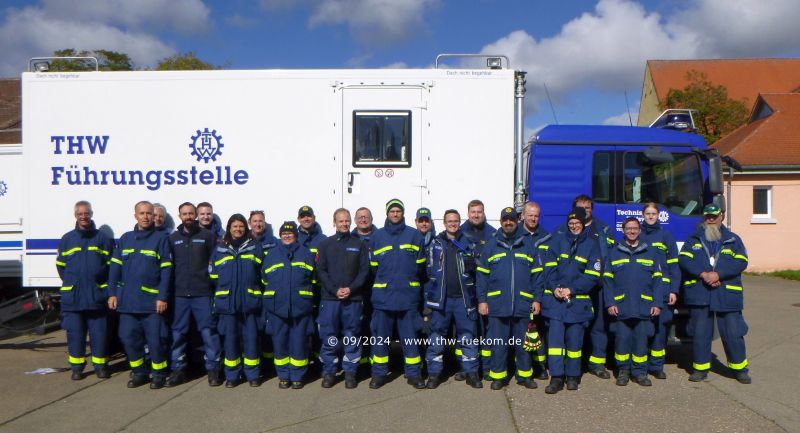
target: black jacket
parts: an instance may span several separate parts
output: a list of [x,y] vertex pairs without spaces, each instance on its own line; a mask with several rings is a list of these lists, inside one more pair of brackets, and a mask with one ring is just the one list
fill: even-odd
[[369,271],[368,245],[360,239],[350,233],[336,233],[320,242],[318,249],[319,256],[317,266],[318,276],[322,286],[321,298],[327,300],[337,300],[336,293],[340,287],[350,287],[351,294],[349,299],[359,301],[363,299],[362,295]]
[[173,258],[174,270],[174,290],[175,296],[213,296],[212,284],[209,275],[209,265],[216,243],[215,235],[208,230],[196,225],[194,231],[190,233],[186,233],[182,224],[169,237],[169,243]]

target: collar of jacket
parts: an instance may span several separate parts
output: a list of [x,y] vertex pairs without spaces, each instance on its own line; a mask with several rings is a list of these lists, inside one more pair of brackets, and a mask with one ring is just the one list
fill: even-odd
[[134,227],[134,234],[136,239],[144,239],[150,237],[154,232],[155,234],[155,227],[156,226],[152,225],[147,229],[141,230],[138,225],[137,223]]
[[359,232],[357,227],[352,230],[351,234],[360,238],[369,237],[378,229],[373,223],[370,228],[370,229],[369,233],[363,234]]
[[619,250],[631,255],[636,254],[645,250],[650,246],[645,242],[640,239],[638,244],[635,248],[631,249],[631,246],[624,242],[625,241],[617,243],[617,247]]
[[337,231],[336,234],[336,238],[338,241],[345,240],[346,240],[352,237],[353,236],[351,232],[346,232],[342,233]]
[[405,219],[401,219],[399,223],[395,224],[391,223],[388,218],[385,221],[384,228],[390,235],[395,236],[401,233],[406,227]]
[[574,242],[576,241],[581,242],[587,238],[589,234],[590,230],[588,228],[584,228],[580,234],[576,235],[572,233],[572,232],[568,230],[565,234],[565,236],[570,242]]
[[649,224],[643,221],[642,223],[642,227],[645,234],[650,234],[656,231],[661,229],[660,223],[657,219],[654,224]]
[[95,223],[92,219],[90,222],[90,226],[88,229],[84,230],[80,228],[79,227],[77,221],[75,224],[75,230],[83,237],[91,237],[95,235],[97,231]]
[[299,227],[298,230],[299,232],[307,235],[311,237],[317,234],[321,233],[321,228],[319,224],[315,221],[311,228],[308,230],[303,229],[305,228]]
[[498,244],[505,248],[510,249],[520,244],[524,241],[524,237],[520,236],[516,230],[510,237],[506,236],[501,227],[495,234],[495,238]]
[[201,229],[199,223],[196,223],[193,225],[191,230],[187,230],[187,228],[184,224],[180,224],[177,228],[177,231],[183,236],[191,236],[197,234]]

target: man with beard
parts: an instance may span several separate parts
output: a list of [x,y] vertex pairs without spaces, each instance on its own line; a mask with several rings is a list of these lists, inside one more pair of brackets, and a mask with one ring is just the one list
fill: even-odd
[[221,382],[219,369],[220,357],[220,342],[212,316],[213,288],[208,272],[210,259],[216,245],[214,236],[210,231],[200,227],[196,220],[196,207],[188,202],[179,205],[179,216],[182,222],[168,238],[173,257],[175,298],[173,306],[171,373],[166,384],[169,388],[186,382],[186,351],[192,316],[204,343],[205,359],[205,367],[208,374],[209,386],[219,386]]
[[298,242],[315,254],[318,252],[318,246],[320,242],[326,238],[320,226],[316,221],[313,209],[309,206],[302,206],[298,211],[298,215],[297,219],[299,227],[298,228]]
[[423,236],[426,257],[431,243],[436,235],[435,229],[430,210],[424,207],[417,210],[416,214],[415,223],[417,229]]
[[693,373],[689,376],[689,381],[698,382],[705,380],[711,365],[711,347],[714,321],[715,316],[729,367],[739,383],[750,384],[744,337],[749,329],[742,316],[743,304],[743,292],[741,276],[748,264],[747,252],[741,239],[722,224],[724,213],[716,204],[709,204],[703,208],[704,221],[695,233],[686,240],[678,258],[683,275],[684,302],[690,309],[690,332],[693,336]]

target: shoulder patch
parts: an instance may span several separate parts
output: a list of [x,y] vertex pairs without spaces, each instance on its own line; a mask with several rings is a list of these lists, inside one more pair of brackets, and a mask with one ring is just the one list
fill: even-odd
[[598,260],[594,263],[593,267],[595,271],[600,271],[601,269],[601,262],[602,261]]
[[174,240],[174,245],[179,245],[183,243],[185,241],[181,240],[176,240],[175,242]]

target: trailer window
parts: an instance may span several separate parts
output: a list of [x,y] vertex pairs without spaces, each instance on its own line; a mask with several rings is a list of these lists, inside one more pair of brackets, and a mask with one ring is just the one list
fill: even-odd
[[353,118],[354,125],[353,132],[353,165],[363,167],[411,167],[411,111],[354,111]]
[[643,152],[624,152],[624,181],[623,194],[625,203],[644,203],[650,201],[662,204],[675,214],[686,215],[699,215],[702,207],[703,180],[700,163],[698,156],[690,153],[672,153],[674,161],[663,163],[653,163],[646,158]]
[[593,160],[592,177],[592,197],[594,201],[608,203],[613,202],[612,195],[612,153],[607,151],[594,152]]

